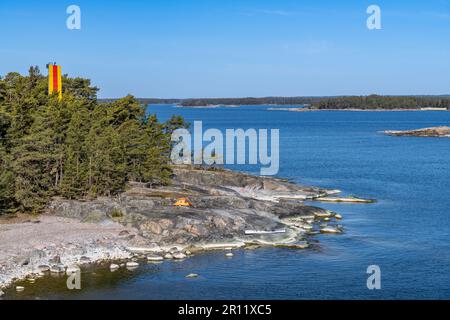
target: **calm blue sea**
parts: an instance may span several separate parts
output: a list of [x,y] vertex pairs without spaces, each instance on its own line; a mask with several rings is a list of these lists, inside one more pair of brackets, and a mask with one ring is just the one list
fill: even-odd
[[[241,250],[231,260],[222,253],[200,255],[182,262],[167,262],[145,266],[136,271],[101,281],[101,287],[93,280],[87,284],[87,289],[69,296],[73,298],[195,299],[450,299],[450,139],[402,137],[391,137],[380,134],[380,130],[397,129],[411,129],[450,124],[450,112],[303,112],[267,111],[268,106],[245,106],[238,108],[197,109],[158,105],[149,107],[149,112],[156,112],[162,121],[174,114],[180,114],[189,121],[202,120],[205,128],[280,128],[280,177],[287,177],[298,183],[341,189],[344,193],[378,200],[377,204],[317,204],[343,214],[344,235],[317,235],[318,246],[314,249],[299,251],[279,249]],[[368,265],[378,265],[381,269],[381,290],[368,290],[366,286]],[[260,171],[258,167],[241,166],[233,168],[256,173]],[[187,273],[198,273],[199,279],[184,279]],[[66,297],[65,293],[47,294],[43,297]]]

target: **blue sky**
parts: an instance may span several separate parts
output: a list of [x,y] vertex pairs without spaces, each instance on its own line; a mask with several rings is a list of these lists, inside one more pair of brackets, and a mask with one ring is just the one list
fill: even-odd
[[[243,0],[239,1],[195,0],[67,1],[24,1],[0,0],[0,76],[14,70],[25,74],[30,65],[39,65],[44,73],[46,62],[55,61],[62,65],[64,73],[90,78],[100,89],[100,97],[119,97],[130,93],[138,97],[160,97],[164,98],[329,95],[356,94],[450,94],[450,0],[411,1],[359,1]],[[74,3],[82,9],[82,30],[67,30],[66,25],[66,7]],[[366,26],[367,7],[372,4],[378,4],[382,11],[382,30],[368,30]]]

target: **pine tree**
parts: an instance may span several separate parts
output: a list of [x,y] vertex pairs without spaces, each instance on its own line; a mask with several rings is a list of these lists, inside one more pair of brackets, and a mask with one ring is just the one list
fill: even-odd
[[123,190],[126,182],[126,169],[123,151],[118,133],[111,124],[112,119],[109,105],[100,105],[92,112],[92,124],[86,140],[87,150],[89,194],[93,196],[100,195],[111,195]]
[[88,171],[89,191],[92,196],[101,195],[112,195],[124,190],[126,181],[126,168],[123,160],[124,156],[122,150],[118,134],[110,125],[99,132],[95,129],[91,129],[88,138]]
[[0,215],[8,212],[15,206],[14,195],[14,177],[11,168],[11,158],[7,149],[8,145],[7,133],[11,123],[11,119],[10,115],[6,110],[4,103],[6,98],[6,87],[4,82],[0,77]]
[[151,184],[167,184],[170,182],[171,172],[169,164],[170,148],[170,136],[164,132],[165,125],[158,122],[156,115],[152,114],[148,118],[145,132],[148,145],[147,150],[146,158],[143,165],[145,169],[144,171],[143,180]]
[[14,208],[15,204],[14,195],[14,176],[10,166],[11,166],[11,160],[5,149],[4,145],[0,142],[0,215],[3,213],[7,213]]
[[88,180],[88,158],[86,140],[89,130],[90,125],[89,110],[78,104],[71,108],[72,112],[70,122],[68,123],[65,142],[65,152],[63,168],[63,175],[59,192],[62,195],[69,198],[75,198],[85,195],[89,189]]
[[140,105],[136,99],[131,96],[126,96],[126,97],[118,100],[110,105],[111,120],[111,124],[117,132],[124,157],[123,162],[124,169],[127,173],[127,181],[142,181],[143,173],[143,169],[142,164],[146,156],[147,143],[144,130],[145,118],[145,109]]
[[183,117],[174,115],[169,120],[164,123],[164,131],[167,135],[171,135],[174,131],[180,128],[189,128],[189,123],[185,122],[184,118]]
[[38,212],[48,201],[54,193],[56,188],[54,179],[57,169],[57,162],[58,156],[55,152],[54,138],[55,134],[49,123],[52,115],[48,112],[49,108],[41,107],[38,111],[34,112],[34,121],[30,128],[29,133],[18,139],[12,149],[13,164],[12,166],[15,177],[15,199],[20,204],[19,209],[25,212]]

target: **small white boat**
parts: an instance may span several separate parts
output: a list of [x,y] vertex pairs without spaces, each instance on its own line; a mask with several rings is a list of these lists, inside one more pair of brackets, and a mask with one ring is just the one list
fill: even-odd
[[277,230],[270,231],[258,230],[245,230],[245,234],[248,235],[260,235],[271,234],[275,234],[286,233],[286,229],[279,229]]

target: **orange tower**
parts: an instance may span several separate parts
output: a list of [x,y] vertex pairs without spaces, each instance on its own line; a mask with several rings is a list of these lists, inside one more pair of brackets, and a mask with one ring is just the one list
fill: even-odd
[[52,64],[48,64],[48,94],[51,95],[56,92],[58,93],[58,98],[61,102],[62,96],[62,81],[61,66],[56,65]]

